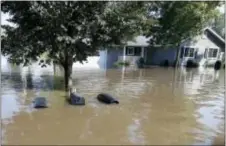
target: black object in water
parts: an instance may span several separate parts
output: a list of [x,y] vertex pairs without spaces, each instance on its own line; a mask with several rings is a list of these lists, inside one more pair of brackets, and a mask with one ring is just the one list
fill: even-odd
[[47,101],[45,97],[36,97],[33,102],[34,106],[34,108],[47,108],[48,106],[47,105]]
[[186,67],[189,68],[197,68],[198,66],[198,64],[192,60],[188,60],[186,64]]
[[107,104],[111,104],[116,103],[114,104],[119,104],[119,102],[110,95],[108,94],[102,93],[98,95],[97,98],[99,101]]
[[70,95],[70,99],[67,101],[72,105],[85,105],[85,98],[78,95],[74,93],[71,93]]
[[165,67],[169,67],[169,61],[168,60],[164,60],[162,63],[162,66]]
[[216,61],[215,66],[214,64],[214,69],[217,70],[219,70],[221,67],[221,61]]

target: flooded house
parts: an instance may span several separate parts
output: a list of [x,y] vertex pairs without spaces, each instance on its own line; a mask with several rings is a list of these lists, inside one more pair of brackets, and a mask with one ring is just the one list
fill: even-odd
[[123,46],[115,46],[110,48],[106,48],[101,51],[100,50],[100,55],[101,59],[103,57],[106,63],[106,68],[110,68],[114,67],[114,63],[119,62],[127,62],[131,65],[129,66],[136,66],[136,62],[141,58],[145,58],[144,59],[148,58],[147,53],[148,52],[146,52],[149,45],[148,41],[149,39],[143,36],[136,36],[133,41],[129,41]]
[[[146,65],[161,65],[165,61],[169,62],[169,65],[173,65],[175,63],[177,51],[177,48],[173,47],[164,48],[163,46],[158,45],[154,46],[150,46],[148,42],[150,40],[143,36],[138,36],[132,41],[128,41],[125,46],[120,46],[109,48],[102,49],[100,52],[100,59],[102,63],[107,68],[113,67],[114,63],[118,61],[129,62],[130,66],[134,66],[140,58],[143,58]],[[188,60],[191,60],[196,63],[200,66],[206,66],[215,64],[217,60],[223,60],[225,51],[225,43],[224,39],[220,36],[213,30],[210,28],[205,28],[202,34],[191,39],[187,39],[186,41],[181,42],[180,46],[180,55],[179,64],[182,66],[186,65]]]

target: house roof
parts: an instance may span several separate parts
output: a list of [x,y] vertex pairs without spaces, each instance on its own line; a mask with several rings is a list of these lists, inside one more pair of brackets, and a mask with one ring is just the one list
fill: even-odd
[[211,33],[216,37],[222,42],[225,44],[225,40],[218,34],[213,30],[213,29],[209,28],[204,29],[208,31]]
[[206,27],[204,31],[208,32],[206,34],[206,36],[218,46],[224,51],[225,49],[225,40],[212,29],[208,27],[207,29]]
[[[208,37],[221,48],[224,49],[225,47],[225,40],[212,29],[208,27],[203,30],[207,32],[207,37]],[[128,40],[126,44],[130,46],[147,46],[151,45],[147,42],[150,40],[150,37],[148,38],[144,36],[140,35],[134,38],[134,40],[130,41],[129,42]]]
[[133,41],[127,41],[127,45],[132,46],[148,46],[149,45],[148,41],[151,39],[141,35],[140,36],[135,37]]

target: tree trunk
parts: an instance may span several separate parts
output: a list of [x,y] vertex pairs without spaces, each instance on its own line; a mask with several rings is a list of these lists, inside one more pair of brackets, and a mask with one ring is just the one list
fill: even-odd
[[56,73],[56,65],[57,64],[53,63],[53,69],[55,75]]
[[64,51],[64,59],[65,57],[63,65],[65,73],[64,71],[65,86],[65,89],[67,98],[71,97],[70,96],[70,91],[72,88],[72,72],[73,58],[69,53],[68,49],[70,46],[71,45],[67,45]]
[[177,50],[175,63],[175,67],[178,67],[179,65],[179,61],[181,50],[179,45],[177,45]]
[[70,92],[71,87],[72,89],[72,62],[65,64],[64,67],[64,72],[65,86],[65,90],[69,98]]

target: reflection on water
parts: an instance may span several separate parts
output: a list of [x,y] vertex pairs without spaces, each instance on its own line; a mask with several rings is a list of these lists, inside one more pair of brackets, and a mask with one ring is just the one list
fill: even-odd
[[[154,68],[138,70],[131,70],[127,69],[123,70],[116,69],[104,70],[90,69],[92,70],[76,69],[73,72],[74,84],[80,94],[84,95],[87,101],[87,105],[83,107],[79,107],[69,106],[64,99],[65,94],[63,91],[63,75],[60,69],[54,71],[51,67],[43,69],[33,66],[24,68],[5,65],[6,69],[2,66],[2,92],[1,96],[2,102],[2,128],[3,137],[2,139],[4,144],[35,144],[39,145],[56,144],[64,145],[69,144],[128,144],[164,144],[168,145],[183,144],[203,144],[207,145],[216,144],[224,144],[224,71],[215,72],[211,69],[191,69],[193,70],[179,69],[175,70],[171,68]],[[120,100],[120,104],[110,106],[99,103],[95,98],[97,94],[104,91],[112,94]],[[38,110],[32,109],[31,104],[32,99],[37,96],[46,96],[51,107],[44,110]]]

